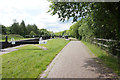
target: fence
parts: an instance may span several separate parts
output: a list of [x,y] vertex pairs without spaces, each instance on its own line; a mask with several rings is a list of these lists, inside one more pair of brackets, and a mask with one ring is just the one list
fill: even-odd
[[92,39],[92,43],[99,46],[104,49],[108,51],[113,55],[119,57],[120,57],[120,41],[116,40],[108,39],[94,38]]

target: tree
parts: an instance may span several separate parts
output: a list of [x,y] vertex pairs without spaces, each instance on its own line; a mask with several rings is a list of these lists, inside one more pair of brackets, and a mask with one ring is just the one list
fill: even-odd
[[70,30],[66,30],[66,33],[65,31],[64,36],[72,36],[70,34]]
[[28,24],[27,27],[27,34],[29,34],[32,30],[33,32],[33,28],[32,25]]
[[78,29],[80,27],[80,23],[78,22],[77,22],[70,27],[70,32],[71,36],[76,37],[74,38],[79,38]]
[[51,36],[50,32],[45,29],[41,29],[39,30],[40,36]]
[[6,27],[6,34],[11,34],[10,31],[10,27]]
[[118,3],[119,2],[107,3],[100,2],[102,3],[87,2],[53,2],[50,0],[52,4],[50,6],[50,10],[47,12],[51,12],[52,15],[58,14],[58,15],[60,19],[60,20],[65,21],[63,20],[70,19],[72,16],[73,18],[73,22],[76,22],[78,18],[82,17],[86,17],[90,15],[90,13],[96,11],[100,11],[102,13],[103,10],[104,12],[114,14],[118,20],[120,18],[119,13],[120,13],[118,9],[120,8],[119,3],[120,5],[120,2]]
[[83,17],[87,15],[87,11],[90,11],[89,8],[90,3],[86,3],[72,2],[52,2],[52,4],[50,6],[50,10],[47,12],[51,12],[52,15],[58,14],[58,15],[60,19],[60,21],[64,21],[63,22],[66,20],[71,19],[69,18],[73,17],[73,22],[77,21],[77,19],[80,19],[78,18]]
[[56,32],[55,35],[58,36],[63,36],[63,31],[59,32]]
[[[52,2],[52,4],[50,6],[50,10],[47,12],[51,12],[52,15],[58,14],[59,17],[61,21],[63,21],[67,20],[71,18],[73,18],[73,22],[79,21],[77,20],[82,17],[83,18],[93,17],[92,18],[93,22],[94,20],[93,28],[95,28],[94,31],[95,31],[95,35],[98,37],[107,38],[111,38],[115,39],[120,40],[120,30],[119,26],[120,18],[120,14],[119,16],[120,12],[119,10],[120,8],[120,2],[108,3],[107,2],[103,3],[96,3],[88,2],[90,3],[80,2]],[[106,34],[104,36],[102,31],[104,31],[105,29]],[[103,29],[104,29],[104,30],[100,30]],[[110,36],[111,35],[113,36]]]
[[0,29],[3,30],[1,32],[2,34],[6,34],[6,27],[4,25],[0,25]]
[[90,27],[93,25],[89,23],[90,19],[86,18],[82,19],[81,19],[80,23],[79,21],[80,27],[78,29],[79,36],[81,36],[83,40],[91,40],[89,39],[94,37],[94,30]]
[[53,31],[48,31],[51,36],[54,36],[55,35]]
[[39,30],[37,26],[38,25],[33,24],[33,31],[37,34],[39,34]]
[[27,27],[27,34],[28,34],[32,31],[33,31],[37,34],[35,35],[39,35],[39,30],[35,24],[33,25],[28,24]]
[[15,24],[14,22],[10,28],[10,29],[11,32],[9,33],[14,34],[20,34],[20,30],[21,32],[19,25],[19,23],[15,22]]
[[29,35],[32,37],[36,35],[34,32],[35,31],[31,31]]
[[25,25],[25,21],[24,23],[23,19],[20,25],[20,30],[21,28],[20,32],[21,30],[20,35],[21,35],[25,37],[26,33],[27,35],[27,30]]

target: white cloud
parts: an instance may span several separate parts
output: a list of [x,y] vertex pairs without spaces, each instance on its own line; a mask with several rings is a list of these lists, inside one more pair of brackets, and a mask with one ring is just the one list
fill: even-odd
[[49,9],[49,5],[52,3],[50,3],[46,0],[0,0],[0,24],[2,24],[6,26],[10,26],[13,22],[13,19],[15,19],[19,22],[22,22],[20,21],[24,20],[26,24],[35,24],[40,28],[45,28],[49,30],[51,30],[55,32],[57,31],[61,31],[67,29],[69,29],[70,25],[71,25],[73,24],[69,22],[67,23],[60,23],[57,15],[53,16],[50,15],[50,13],[46,13]]

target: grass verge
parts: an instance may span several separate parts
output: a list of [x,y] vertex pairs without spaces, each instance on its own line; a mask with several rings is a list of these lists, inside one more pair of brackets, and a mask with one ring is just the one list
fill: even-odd
[[120,67],[118,63],[118,59],[117,59],[110,55],[108,53],[97,46],[89,43],[87,42],[82,41],[90,50],[95,56],[102,60],[102,61],[105,65],[113,70],[116,74],[120,76],[120,68],[119,70]]
[[11,35],[1,35],[0,37],[0,41],[5,41],[6,37],[7,36],[8,36],[8,41],[11,41],[11,38],[14,38],[15,41],[20,40],[33,39],[31,38],[25,38],[19,35],[15,34],[9,34]]
[[[33,45],[28,45],[23,47],[17,48],[20,50],[12,52],[7,54],[3,54],[2,57],[3,58],[2,65],[2,72],[3,78],[37,78],[41,72],[45,70],[47,66],[53,59],[69,41],[67,41],[63,39],[52,39],[54,40],[50,40],[46,43],[48,44],[42,44],[41,46],[47,47],[49,49],[47,50],[42,50],[38,47]],[[38,43],[37,45],[39,45]]]

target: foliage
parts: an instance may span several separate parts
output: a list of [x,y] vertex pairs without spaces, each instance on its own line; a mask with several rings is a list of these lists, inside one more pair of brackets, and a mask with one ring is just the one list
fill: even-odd
[[36,35],[32,30],[29,35],[32,37]]
[[[44,71],[50,63],[54,58],[61,50],[69,41],[67,41],[63,39],[52,39],[54,40],[50,40],[46,43],[48,44],[36,45],[27,45],[23,47],[17,48],[19,49],[18,51],[14,51],[8,54],[3,54],[2,57],[3,61],[2,62],[2,73],[3,71],[2,76],[4,78],[14,78],[12,77],[17,78],[37,78],[42,71]],[[48,48],[48,50],[42,50],[38,47],[36,46],[43,46]]]
[[78,39],[79,38],[78,29],[80,27],[80,23],[78,22],[74,23],[70,28],[70,34],[74,37]]
[[62,35],[67,36],[72,36],[70,34],[70,30],[65,30],[64,34]]
[[55,36],[63,36],[62,33],[64,32],[60,31],[62,32],[55,32]]
[[[0,33],[9,35],[9,34],[17,34],[17,35],[20,35],[24,37],[30,37],[31,31],[32,33],[34,32],[35,33],[34,35],[36,35],[36,36],[50,36],[51,34],[54,35],[54,33],[52,31],[49,31],[45,29],[41,29],[42,30],[38,29],[37,25],[34,24],[32,25],[31,24],[28,24],[26,27],[25,22],[22,20],[22,22],[20,24],[16,20],[14,20],[14,23],[10,26],[9,27],[6,27],[4,25],[0,25],[1,30],[2,29],[2,31]],[[32,32],[32,31],[34,31]],[[33,35],[33,34],[32,35]],[[32,36],[31,37],[32,37]]]
[[55,35],[58,36],[72,36],[70,34],[70,30],[63,30],[65,31],[56,32]]
[[10,27],[6,27],[6,34],[9,35],[10,33]]
[[55,35],[53,31],[48,31],[51,36],[54,36]]
[[39,30],[40,36],[51,36],[50,32],[45,29],[41,29]]
[[120,40],[120,31],[119,24],[118,22],[120,21],[119,18],[120,18],[119,11],[118,9],[120,8],[119,3],[95,3],[94,5],[96,6],[93,8],[93,12],[91,13],[91,17],[94,21],[94,26],[91,28],[94,28],[95,36],[101,38],[109,39],[113,39]]
[[37,35],[39,35],[39,30],[35,24],[33,25],[28,24],[26,28],[27,28],[27,34],[30,34],[31,30],[32,31]]
[[[51,12],[52,15],[58,14],[59,17],[61,21],[63,21],[67,20],[71,18],[73,18],[73,22],[75,22],[79,20],[79,18],[86,18],[86,21],[88,18],[89,23],[87,23],[89,26],[90,27],[94,30],[94,33],[95,37],[114,39],[120,40],[120,29],[119,27],[120,17],[119,13],[120,14],[119,10],[120,8],[119,4],[120,2],[109,3],[105,2],[107,3],[95,3],[91,2],[87,3],[83,2],[52,2],[52,4],[50,6],[50,10],[47,12]],[[73,37],[75,37],[79,34],[75,34],[77,35]],[[91,24],[93,26],[90,26]],[[89,24],[90,22],[90,25]],[[107,34],[104,34],[105,33]]]
[[85,41],[85,39],[89,39],[89,41],[91,37],[94,37],[94,32],[92,28],[91,30],[91,26],[93,26],[89,24],[88,19],[89,18],[84,19],[86,18],[82,19],[80,24],[81,24],[79,27],[78,32],[80,37],[81,35],[83,40],[84,39]]
[[[48,12],[51,12],[52,15],[58,14],[58,18],[59,17],[61,21],[69,20],[70,18],[73,19],[73,22],[77,22],[71,26],[69,30],[70,30],[70,34],[74,37],[78,39],[82,39],[81,38],[86,41],[90,41],[93,37],[106,39],[110,39],[117,40],[117,43],[114,43],[112,47],[110,45],[110,50],[111,50],[117,46],[115,45],[119,46],[120,36],[120,24],[119,26],[120,18],[120,2],[104,2],[106,3],[101,2],[97,3],[97,2],[65,2],[51,2],[50,9]],[[114,53],[115,55],[114,51],[111,51],[113,55]]]
[[6,34],[6,27],[4,25],[0,25],[0,29],[2,29],[2,32],[1,30],[0,34],[3,33],[1,34]]
[[21,28],[20,30],[19,23],[13,23],[10,29],[12,31],[9,33],[16,34],[20,34]]
[[20,25],[20,30],[21,28],[20,32],[21,30],[20,35],[21,35],[25,37],[25,36],[27,33],[27,29],[23,20],[22,21]]
[[90,3],[86,3],[72,2],[52,2],[52,4],[50,6],[50,10],[47,12],[51,12],[52,15],[58,14],[58,15],[60,19],[60,21],[64,21],[70,19],[72,16],[73,18],[73,22],[77,21],[77,19],[79,19],[81,17],[86,16],[88,12],[86,11],[89,11],[89,7]]

